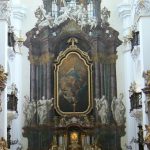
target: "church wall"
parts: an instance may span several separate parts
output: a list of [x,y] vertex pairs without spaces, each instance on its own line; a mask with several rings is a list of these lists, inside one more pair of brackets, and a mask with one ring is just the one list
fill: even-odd
[[[137,134],[138,130],[137,128],[138,122],[132,117],[130,115],[129,90],[130,83],[135,80],[141,83],[140,87],[144,88],[144,81],[141,73],[145,70],[150,69],[149,66],[149,35],[147,31],[149,31],[149,25],[150,23],[147,16],[146,17],[142,17],[137,20],[138,30],[140,30],[141,40],[141,46],[140,44],[141,52],[138,61],[134,61],[131,57],[130,48],[127,50],[125,45],[122,45],[117,48],[118,53],[118,58],[116,66],[117,72],[117,93],[125,93],[124,102],[126,105],[127,123],[128,127],[126,128],[127,136],[122,138],[122,147],[124,150],[124,144],[129,143],[132,137],[137,138]],[[28,58],[28,50],[25,46],[21,47],[22,54],[17,54],[13,62],[9,60],[7,64],[7,59],[2,57],[3,54],[1,50],[0,55],[0,61],[2,65],[4,60],[6,68],[8,63],[8,72],[10,73],[8,81],[8,86],[13,82],[15,82],[19,91],[18,97],[19,99],[18,109],[19,113],[19,117],[15,120],[13,120],[11,133],[13,138],[18,138],[18,139],[22,138],[22,134],[23,116],[22,112],[23,106],[23,102],[25,101],[24,96],[26,95],[30,96],[30,64]],[[36,21],[34,16],[34,12],[42,2],[42,0],[38,1],[35,0],[31,2],[30,0],[11,0],[15,6],[25,6],[27,10],[26,14],[26,18],[23,19],[23,25],[20,30],[21,24],[15,24],[16,20],[12,20],[12,25],[14,25],[16,29],[16,33],[18,36],[21,29],[22,36],[23,34],[24,39],[26,38],[25,33],[34,28]],[[119,36],[121,40],[123,40],[123,36],[127,34],[129,28],[124,28],[121,20],[118,16],[118,10],[117,12],[118,5],[123,1],[117,0],[111,2],[108,0],[103,0],[102,5],[102,9],[105,5],[111,12],[111,16],[109,20],[110,26],[117,30],[120,34]],[[135,12],[134,7],[137,5],[133,5],[134,1],[125,0],[122,2],[130,2],[132,7],[131,19],[129,23],[126,18],[125,24],[129,24],[126,26],[131,27],[135,22]],[[145,98],[143,94],[143,106],[144,104],[143,110],[143,126],[148,123],[148,117],[145,111]],[[27,148],[27,140],[23,137],[23,149],[26,150]],[[138,144],[132,143],[132,149],[137,150],[138,148]],[[0,115],[0,119],[5,119],[1,116],[3,116],[3,111]],[[16,149],[13,146],[11,150]],[[0,132],[2,134],[6,134],[1,131]],[[132,121],[132,127],[130,125]],[[5,121],[6,123],[6,118]],[[2,127],[5,128],[7,127]]]

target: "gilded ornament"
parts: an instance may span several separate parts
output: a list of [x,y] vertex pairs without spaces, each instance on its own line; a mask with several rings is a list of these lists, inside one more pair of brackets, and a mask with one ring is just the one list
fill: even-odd
[[150,125],[145,125],[146,131],[147,131],[146,135],[144,139],[144,141],[146,144],[150,144]]
[[145,85],[146,87],[150,87],[150,70],[147,70],[147,72],[143,72],[143,76],[145,80]]
[[3,91],[6,85],[7,75],[7,73],[4,73],[4,69],[2,65],[0,65],[0,91]]
[[6,140],[2,137],[0,139],[0,150],[8,150],[7,145],[7,144]]
[[[7,75],[7,73],[4,73],[4,69],[2,65],[0,65],[0,95],[1,97],[1,93],[4,89],[6,85]],[[2,110],[1,104],[2,102],[0,98],[0,100],[0,113]]]
[[[55,72],[54,76],[55,84],[55,96],[56,100],[54,105],[57,112],[61,115],[63,115],[86,114],[90,112],[93,106],[92,100],[92,85],[91,81],[92,75],[92,62],[88,54],[77,47],[76,43],[79,41],[75,38],[73,37],[68,40],[68,43],[70,43],[70,46],[65,50],[60,52],[55,64]],[[83,101],[84,100],[80,100],[84,97],[82,95],[86,96],[85,100],[85,104],[84,106],[82,105]],[[69,107],[64,107],[64,106],[68,106]]]

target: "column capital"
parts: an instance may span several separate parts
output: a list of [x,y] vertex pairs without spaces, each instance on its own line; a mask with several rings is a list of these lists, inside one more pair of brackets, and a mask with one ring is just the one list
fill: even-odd
[[120,18],[124,19],[125,17],[129,17],[131,14],[131,5],[127,3],[124,2],[119,5],[118,6],[118,13]]
[[12,13],[14,18],[19,20],[22,21],[23,21],[23,20],[26,15],[26,10],[27,10],[25,6],[19,5],[15,5],[14,4]]
[[6,22],[9,18],[11,13],[10,1],[8,0],[1,0],[0,3],[0,20],[6,20]]

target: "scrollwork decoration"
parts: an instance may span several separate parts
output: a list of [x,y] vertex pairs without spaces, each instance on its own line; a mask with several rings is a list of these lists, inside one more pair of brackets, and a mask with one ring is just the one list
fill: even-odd
[[147,132],[145,136],[144,141],[146,144],[150,144],[150,125],[145,125],[146,131]]
[[[7,73],[4,72],[4,69],[2,65],[0,65],[0,97],[1,95],[1,94],[4,89],[6,85],[7,77]],[[2,110],[1,103],[2,103],[0,98],[0,113]]]
[[145,104],[146,104],[146,108],[147,108],[146,112],[149,112],[149,108],[150,98],[150,70],[145,71],[147,72],[143,72],[143,77],[145,80],[145,85],[144,89],[142,89],[146,97]]
[[144,71],[143,76],[145,80],[145,85],[146,87],[150,87],[150,70],[147,70],[147,72],[145,72]]
[[0,139],[0,150],[8,150],[7,145],[7,144],[6,140],[2,137]]

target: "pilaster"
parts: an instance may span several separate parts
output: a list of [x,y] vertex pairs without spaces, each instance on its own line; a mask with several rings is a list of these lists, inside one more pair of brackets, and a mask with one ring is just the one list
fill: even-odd
[[[11,77],[11,80],[9,84],[15,83],[19,92],[18,92],[17,96],[18,100],[17,109],[18,107],[18,114],[17,119],[15,115],[15,117],[11,118],[8,116],[11,119],[16,119],[12,121],[10,125],[11,129],[11,135],[12,139],[21,139],[22,137],[22,121],[23,121],[22,117],[23,113],[22,109],[23,105],[23,101],[24,99],[22,93],[22,60],[23,58],[21,49],[23,48],[21,46],[20,48],[17,42],[18,40],[22,35],[21,35],[23,28],[23,24],[26,14],[26,7],[20,4],[19,1],[16,4],[16,0],[13,2],[12,7],[11,25],[13,27],[13,31],[16,37],[16,40],[15,53],[11,52],[13,51],[9,51],[9,65]],[[12,145],[9,147],[12,149],[14,149],[14,146]],[[8,115],[10,114],[8,111]],[[10,58],[14,57],[13,58],[13,59]]]
[[[136,127],[138,124],[134,118],[130,115],[130,110],[131,106],[130,105],[130,101],[129,97],[130,97],[129,93],[129,89],[130,85],[134,78],[133,69],[133,61],[131,55],[131,43],[130,38],[132,37],[130,31],[131,33],[131,8],[130,4],[126,2],[122,2],[118,7],[118,11],[119,15],[123,22],[123,32],[122,34],[124,38],[124,42],[123,44],[124,48],[123,52],[124,64],[124,90],[126,102],[126,118],[129,118],[127,119],[126,120],[126,125],[127,139],[126,141],[128,145],[134,136],[134,138],[137,138],[137,129]],[[134,145],[136,144],[132,144],[132,148],[133,150],[137,150],[138,148]]]
[[[0,65],[2,65],[6,73],[7,71],[7,54],[8,42],[7,44],[8,40],[8,22],[10,15],[10,1],[8,0],[2,0],[4,1],[0,1]],[[3,91],[1,96],[2,102],[2,112],[0,112],[0,137],[4,137],[4,139],[7,139],[7,90],[5,87],[4,93]]]

